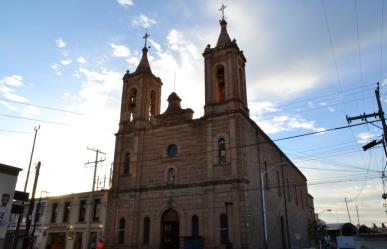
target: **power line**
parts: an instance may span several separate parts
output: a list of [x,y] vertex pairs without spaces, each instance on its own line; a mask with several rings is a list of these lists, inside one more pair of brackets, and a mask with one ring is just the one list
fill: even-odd
[[[273,142],[280,141],[297,138],[306,136],[318,134],[327,132],[339,130],[353,127],[367,124],[367,122],[363,122],[363,123],[356,124],[344,126],[329,129],[321,130],[323,131],[318,131],[307,133],[302,134],[298,135],[281,138],[272,140]],[[378,122],[381,120],[377,120],[375,121],[371,121],[370,123]]]
[[11,133],[26,134],[33,134],[32,132],[20,131],[14,130],[10,130],[0,129],[0,132],[5,133]]
[[0,113],[0,117],[1,116],[9,118],[20,119],[39,122],[45,123],[56,124],[61,125],[70,126],[70,124],[61,122],[51,121],[39,119],[25,117],[13,115],[3,114]]
[[0,101],[2,101],[24,105],[31,106],[43,109],[45,109],[62,112],[78,115],[84,115],[84,114],[77,112],[67,110],[56,107],[52,107],[48,106],[40,105],[29,103],[27,103],[19,101],[11,100],[3,98],[0,98]]
[[[350,101],[341,101],[341,103],[336,103],[328,105],[316,107],[312,109],[303,110],[297,111],[293,113],[287,113],[288,115],[304,113],[317,111],[318,110],[336,106],[340,104],[357,102],[358,100],[369,99],[373,97],[374,96],[370,95],[365,98],[361,98],[349,100]],[[281,111],[266,113],[268,114],[260,115],[262,116],[277,115],[275,114],[281,112],[284,110],[279,110]],[[261,121],[263,121],[275,119],[275,117],[271,117],[269,118],[259,119],[258,122]]]
[[379,81],[381,82],[383,81],[382,77],[383,63],[383,43],[384,39],[383,35],[384,31],[384,0],[380,0],[382,1],[381,16],[381,28],[380,45],[380,62],[379,77]]

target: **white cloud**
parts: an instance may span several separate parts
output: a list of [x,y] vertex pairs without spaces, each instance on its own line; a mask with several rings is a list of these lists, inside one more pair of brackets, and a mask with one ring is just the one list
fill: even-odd
[[130,65],[134,67],[136,67],[139,63],[139,59],[136,57],[133,56],[131,57],[126,60],[128,63]]
[[[0,92],[3,96],[5,98],[12,101],[24,102],[28,102],[29,101],[25,98],[21,96],[14,93],[15,92],[13,88],[20,87],[24,85],[22,81],[22,76],[18,75],[10,75],[12,76],[7,76],[1,79],[0,80]],[[7,106],[7,108],[11,109],[13,108],[8,108],[11,106]]]
[[66,44],[62,38],[58,38],[56,41],[56,44],[58,48],[65,48],[66,46]]
[[123,45],[119,45],[112,43],[111,42],[111,47],[113,50],[112,54],[113,54],[114,57],[128,57],[130,56],[130,52],[129,48]]
[[356,141],[360,144],[365,144],[371,141],[375,136],[375,135],[369,132],[362,132],[357,135],[358,140]]
[[67,58],[66,59],[60,60],[60,63],[65,66],[71,64],[72,62],[73,61]]
[[255,116],[261,117],[263,114],[268,113],[277,112],[281,110],[275,106],[274,103],[273,103],[269,101],[262,101],[260,102],[250,102],[249,105],[250,113]]
[[308,101],[308,103],[307,103],[309,108],[314,108],[315,106],[315,105],[312,101]]
[[14,106],[12,105],[7,102],[0,100],[0,104],[1,104],[7,108],[12,111],[14,111],[19,110]]
[[157,23],[157,21],[143,14],[141,14],[137,16],[132,20],[132,26],[146,28],[148,28],[152,26]]
[[[264,115],[282,111],[275,104],[269,101],[262,101],[258,102],[249,102],[250,115],[252,119],[256,121],[259,126],[268,134],[272,134],[284,131],[290,131],[296,129],[302,129],[314,131],[323,131],[323,128],[316,127],[315,121],[309,121],[303,118],[299,115],[280,114],[269,117],[271,118],[266,118]],[[315,105],[312,103],[308,103],[308,105]]]
[[161,52],[162,51],[161,49],[161,45],[153,40],[154,39],[149,39],[149,43],[150,43],[152,48],[155,48],[157,52]]
[[134,4],[133,0],[117,0],[117,3],[121,5],[122,6],[126,7],[134,5]]
[[84,57],[80,57],[76,60],[81,64],[83,64],[87,63],[86,59]]
[[272,134],[284,131],[290,131],[296,129],[302,129],[314,131],[324,131],[325,129],[320,127],[316,127],[315,121],[309,121],[305,119],[298,115],[293,116],[285,114],[280,114],[282,115],[277,115],[270,119],[261,119],[258,117],[252,115],[252,119],[254,119],[261,128],[268,134]]
[[4,93],[3,95],[6,99],[19,102],[28,102],[28,100],[26,98],[19,95],[17,95],[13,93],[7,92],[9,93]]
[[322,106],[326,106],[328,104],[325,102],[320,102],[319,105]]
[[270,96],[274,99],[275,98],[279,98],[284,99],[294,97],[301,93],[311,89],[319,82],[319,78],[314,74],[308,72],[304,72],[300,71],[299,72],[291,71],[288,72],[279,70],[277,73],[270,74],[270,75],[257,78],[250,83],[249,88],[248,95],[249,93],[249,99],[255,99],[261,96]]
[[40,115],[40,110],[37,108],[33,106],[28,106],[24,107],[21,113],[22,115],[27,117],[36,116]]
[[56,63],[52,65],[51,66],[51,67],[54,71],[56,75],[61,76],[62,74],[61,69],[61,65]]
[[11,75],[13,76],[8,76],[3,78],[3,79],[0,80],[0,83],[10,86],[14,86],[18,87],[23,85],[22,80],[22,76],[18,75]]
[[336,111],[335,108],[331,107],[328,107],[328,111],[331,112],[335,112]]

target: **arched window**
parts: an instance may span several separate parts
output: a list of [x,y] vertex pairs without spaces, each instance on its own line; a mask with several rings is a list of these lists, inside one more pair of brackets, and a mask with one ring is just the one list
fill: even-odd
[[225,140],[224,138],[220,138],[218,141],[218,160],[219,164],[225,163],[226,161],[226,149]]
[[221,243],[224,244],[228,242],[228,219],[226,214],[221,214],[220,217],[220,233]]
[[168,185],[172,185],[175,184],[176,178],[176,172],[174,168],[169,168],[167,172],[167,183]]
[[225,96],[225,71],[223,66],[221,66],[217,68],[216,73],[216,101],[219,102],[224,102]]
[[148,245],[149,244],[150,228],[150,219],[149,217],[145,217],[144,219],[143,236],[143,243],[144,245]]
[[133,108],[136,107],[136,100],[137,90],[134,88],[130,90],[129,95],[129,108]]
[[129,174],[130,166],[130,154],[129,152],[125,154],[124,163],[124,174],[127,175]]
[[156,95],[155,91],[152,91],[150,97],[149,115],[149,118],[153,117],[156,113]]
[[125,219],[123,218],[122,217],[119,221],[119,227],[118,242],[119,244],[123,244],[124,243],[125,233]]
[[192,218],[192,235],[191,233],[192,237],[198,237],[199,235],[199,219],[197,215],[193,215]]

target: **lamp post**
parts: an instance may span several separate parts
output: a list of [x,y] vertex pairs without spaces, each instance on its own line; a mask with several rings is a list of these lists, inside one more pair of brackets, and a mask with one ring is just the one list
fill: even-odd
[[[265,194],[265,185],[264,178],[265,174],[266,174],[272,170],[275,169],[275,166],[274,166],[263,172],[261,172],[261,179],[262,185],[261,189],[262,201],[263,214],[264,226],[264,245],[266,249],[267,247],[268,236],[267,233],[267,215],[266,211]],[[282,162],[277,165],[279,166],[285,166],[289,163],[285,162]],[[278,187],[280,187],[279,185]]]
[[316,213],[317,219],[319,218],[319,215],[325,212],[332,212],[332,209],[325,209],[323,210],[322,210]]
[[31,237],[31,241],[30,248],[33,248],[34,241],[34,237],[37,224],[37,223],[39,219],[39,213],[41,202],[43,192],[44,193],[50,193],[47,191],[42,190],[37,205],[34,218],[34,223],[32,232]]

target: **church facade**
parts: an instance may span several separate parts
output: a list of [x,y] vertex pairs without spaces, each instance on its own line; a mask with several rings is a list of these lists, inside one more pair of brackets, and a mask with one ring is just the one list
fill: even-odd
[[311,223],[307,179],[267,135],[250,119],[248,106],[245,69],[246,59],[235,40],[231,40],[227,32],[227,23],[223,18],[220,22],[221,31],[215,47],[207,46],[203,53],[205,69],[205,97],[204,116],[193,120],[193,110],[181,108],[181,100],[175,92],[168,96],[168,107],[164,113],[160,112],[162,81],[152,71],[147,58],[148,48],[144,46],[141,60],[135,72],[125,74],[123,78],[123,90],[119,128],[116,138],[112,185],[109,195],[106,218],[105,238],[108,248],[166,248],[170,249],[189,248],[303,248],[309,245],[308,223]]

